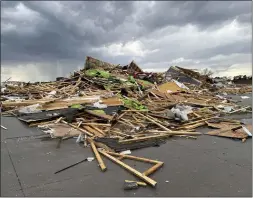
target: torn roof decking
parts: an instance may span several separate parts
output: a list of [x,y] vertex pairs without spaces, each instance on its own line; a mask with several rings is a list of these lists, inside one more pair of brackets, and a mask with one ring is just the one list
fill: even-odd
[[105,70],[110,69],[108,70],[115,68],[117,65],[112,64],[102,61],[99,60],[89,56],[87,56],[86,59],[85,65],[85,69],[93,69],[100,68]]
[[[172,78],[177,80],[182,83],[187,83],[194,84],[198,86],[199,86],[203,83],[202,82],[196,79],[185,73],[186,69],[183,69],[179,67],[175,66],[171,66],[168,71],[167,71],[165,75],[167,79],[168,78],[172,77]],[[197,72],[195,72],[190,70],[192,72],[194,72],[195,76]]]
[[143,73],[143,71],[133,60],[129,65],[127,70],[129,73],[133,73],[138,72],[139,73]]

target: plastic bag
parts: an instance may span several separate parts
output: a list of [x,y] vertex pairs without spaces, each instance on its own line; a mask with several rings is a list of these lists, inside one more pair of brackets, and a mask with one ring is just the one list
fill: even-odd
[[184,121],[188,121],[188,116],[186,115],[192,112],[192,107],[188,106],[180,105],[176,105],[175,109],[174,106],[171,110],[171,112],[173,112],[175,116],[175,119],[179,119]]

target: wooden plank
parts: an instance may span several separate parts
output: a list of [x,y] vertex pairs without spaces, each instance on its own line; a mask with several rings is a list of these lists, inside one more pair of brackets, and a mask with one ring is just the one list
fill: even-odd
[[212,119],[213,119],[218,117],[215,116],[211,117],[199,120],[187,123],[183,124],[182,127],[185,126],[186,126],[198,123]]
[[122,110],[122,112],[148,112],[148,110],[138,110],[131,109],[127,110]]
[[149,115],[154,117],[161,118],[169,120],[174,120],[174,118],[170,118],[165,116],[157,115],[158,114],[149,113]]
[[128,124],[132,127],[135,128],[135,127],[129,120],[122,118],[121,119],[121,120]]
[[97,149],[92,139],[88,138],[87,138],[91,145],[93,151],[97,160],[102,171],[106,171],[107,168],[106,167]]
[[92,137],[93,135],[94,137],[94,135],[85,130],[70,123],[65,122],[67,121],[61,120],[62,123],[72,126],[72,127],[77,129],[83,133],[84,133]]
[[[174,131],[170,132],[164,131],[151,130],[147,132],[160,133],[172,135],[201,135],[203,134],[199,132],[195,132],[181,131]],[[148,137],[150,137],[149,135]]]
[[204,122],[199,122],[201,123],[197,123],[192,125],[180,127],[178,128],[182,129],[194,129],[198,127],[206,125],[206,123]]
[[78,128],[81,126],[82,122],[83,121],[80,121],[77,127]]
[[106,152],[109,153],[111,155],[125,158],[130,159],[131,159],[144,162],[156,164],[159,163],[163,163],[163,162],[155,160],[144,158],[139,157],[135,156],[129,155],[120,154],[111,152]]
[[136,181],[129,180],[125,180],[125,182],[129,182],[130,183],[134,182],[141,186],[146,186],[148,185],[144,182]]
[[131,124],[130,126],[130,124],[120,120],[118,122],[132,128],[136,128]]
[[166,130],[167,131],[171,132],[171,130],[165,127],[159,123],[155,121],[149,117],[146,116],[138,112],[135,112],[139,115],[140,115],[148,120],[152,122],[161,128]]
[[55,122],[55,124],[60,122],[63,118],[64,117],[62,117],[58,118]]
[[105,134],[102,130],[98,128],[93,125],[91,127],[97,131],[104,136],[105,136]]
[[143,137],[138,138],[134,139],[120,140],[119,139],[119,143],[129,143],[141,141],[152,139],[161,138],[165,138],[171,136],[171,134],[165,133],[167,134],[158,135]]
[[103,137],[104,136],[97,131],[89,126],[83,126],[83,128],[89,132],[94,134],[94,135],[99,137]]
[[135,169],[124,163],[107,153],[102,151],[98,151],[112,161],[116,163],[131,173],[138,177],[142,180],[154,187],[156,186],[157,182],[150,178],[144,175],[140,172]]
[[147,175],[146,176],[150,175],[156,171],[163,166],[164,163],[162,162],[160,162],[150,168],[144,172],[143,171],[143,175]]
[[110,127],[111,125],[111,124],[97,123],[83,123],[81,124],[89,125],[94,126],[92,125],[99,126],[105,126]]

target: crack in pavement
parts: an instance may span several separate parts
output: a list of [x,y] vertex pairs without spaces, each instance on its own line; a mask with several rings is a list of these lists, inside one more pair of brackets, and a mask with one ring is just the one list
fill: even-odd
[[[50,184],[56,184],[62,182],[77,179],[75,178],[68,178],[60,180],[44,183],[39,185],[30,186],[22,188],[25,189],[25,190],[37,187],[38,188],[49,185]],[[86,174],[88,175],[83,175],[83,177],[87,177],[93,175],[91,174]]]
[[16,176],[20,187],[21,193],[22,191],[23,196],[25,196],[21,183],[20,179],[17,173],[16,169],[14,165],[14,163],[11,157],[8,147],[6,147],[8,154],[9,157],[14,170]]

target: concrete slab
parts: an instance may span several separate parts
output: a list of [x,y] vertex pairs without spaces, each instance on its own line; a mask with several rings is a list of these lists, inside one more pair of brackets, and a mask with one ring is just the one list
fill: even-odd
[[[47,141],[42,141],[38,139],[27,139],[20,141],[15,140],[17,139],[8,139],[7,142],[16,170],[21,180],[22,187],[25,188],[58,181],[75,177],[79,177],[90,174],[97,169],[96,165],[96,161],[90,162],[85,162],[73,168],[73,169],[77,171],[72,172],[71,169],[65,171],[59,174],[54,175],[54,172],[58,170],[88,157],[93,156],[93,154],[89,149],[85,149],[76,144],[74,139],[64,141],[62,144],[60,149],[56,149],[57,141],[53,140]],[[87,166],[92,168],[91,172],[87,172],[83,171]]]
[[2,188],[1,189],[1,197],[24,197],[24,195],[22,191],[20,190],[10,190],[6,191],[6,189]]
[[[103,158],[108,169],[105,173],[101,172],[95,160],[91,162],[85,162],[60,173],[55,175],[54,172],[60,169],[93,155],[91,148],[84,148],[75,143],[75,139],[70,139],[63,142],[60,149],[56,149],[57,141],[53,140],[47,141],[41,141],[40,139],[26,138],[16,138],[3,140],[6,144],[1,143],[1,147],[6,148],[1,150],[4,158],[2,167],[10,167],[11,162],[7,160],[6,151],[8,149],[25,196],[113,196],[220,196],[252,196],[252,140],[248,140],[244,143],[225,138],[204,135],[195,140],[181,138],[171,139],[159,147],[153,147],[132,151],[133,155],[155,159],[165,162],[164,166],[151,177],[159,183],[156,188],[148,187],[130,191],[123,191],[123,184],[125,179],[136,180],[136,178],[122,168],[105,158]],[[7,195],[13,195],[21,192],[12,174],[9,183],[14,182],[15,186],[3,186],[1,190]],[[8,130],[10,134],[15,134],[19,130],[24,131],[23,133],[34,133],[30,131],[26,132],[27,128],[17,124],[10,124]],[[143,172],[149,165],[133,161],[124,161],[137,169]],[[6,173],[2,179],[8,179]],[[8,168],[4,169],[8,172]]]
[[[132,191],[123,191],[123,183],[125,179],[136,179],[121,168],[110,162],[106,162],[109,169],[105,173],[95,170],[88,176],[70,179],[30,188],[25,188],[24,191],[26,196],[250,196],[252,192],[251,181],[251,170],[247,169],[225,162],[217,157],[206,153],[203,153],[201,149],[196,149],[188,150],[185,146],[177,145],[173,150],[171,144],[169,142],[160,148],[149,148],[138,150],[132,154],[139,156],[152,156],[156,155],[158,159],[164,161],[165,165],[151,177],[158,182],[157,188],[147,187]],[[76,171],[76,168],[73,168],[72,173]],[[83,171],[87,171],[87,169],[83,169]]]
[[1,138],[2,140],[5,139],[23,137],[40,135],[43,135],[44,133],[36,127],[29,127],[25,124],[20,121],[14,117],[7,117],[1,116],[1,124],[7,128],[7,130],[1,130]]
[[21,190],[21,186],[20,185],[16,174],[12,163],[8,153],[8,151],[5,146],[5,143],[2,143],[1,146],[1,191],[3,194],[7,193],[7,195],[9,191],[14,191]]
[[[129,178],[129,174],[123,170],[119,169],[121,171],[117,171],[112,170],[105,173],[96,174],[81,178],[64,181],[53,183],[47,185],[34,188],[25,189],[25,195],[28,196],[86,196],[119,196],[117,197],[126,196],[133,196],[136,191],[123,191],[123,184],[124,178]],[[146,187],[145,189],[146,194],[153,195],[155,194],[154,188]]]
[[252,139],[248,139],[246,142],[242,143],[241,140],[233,140],[233,139],[214,136],[203,135],[197,138],[197,140],[181,139],[177,139],[178,144],[187,148],[189,152],[198,152],[193,150],[200,150],[204,153],[209,154],[215,156],[219,157],[218,158],[233,164],[249,168],[250,170],[252,167]]
[[[187,147],[181,146],[174,149],[168,149],[169,141],[167,144],[163,145],[159,154],[159,150],[148,148],[144,150],[137,150],[138,155],[143,155],[148,153],[151,156],[155,156],[165,163],[164,167],[152,176],[158,183],[155,196],[228,196],[250,196],[252,193],[252,170],[238,166],[222,159],[210,153],[206,153],[201,149],[190,149]],[[146,196],[146,193],[138,190],[138,196]],[[235,153],[235,158],[237,157]],[[237,179],[240,178],[240,181]]]

